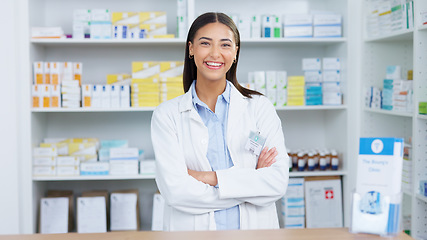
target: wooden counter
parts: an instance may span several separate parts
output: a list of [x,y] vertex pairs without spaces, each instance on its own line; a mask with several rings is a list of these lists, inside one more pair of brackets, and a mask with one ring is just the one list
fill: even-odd
[[217,231],[183,232],[124,232],[114,232],[91,234],[80,234],[76,233],[60,234],[51,234],[45,235],[41,234],[23,235],[0,235],[0,240],[87,240],[114,240],[118,239],[133,240],[141,240],[145,239],[154,240],[225,240],[229,239],[238,240],[253,240],[257,239],[266,240],[282,240],[286,239],[297,240],[311,240],[315,239],[326,240],[367,239],[413,239],[402,232],[396,238],[382,238],[376,235],[364,234],[355,234],[349,233],[347,228],[334,228],[332,229],[285,229],[271,230]]

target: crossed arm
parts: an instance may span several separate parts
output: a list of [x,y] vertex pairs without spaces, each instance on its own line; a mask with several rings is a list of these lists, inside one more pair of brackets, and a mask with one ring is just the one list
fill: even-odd
[[[256,168],[257,169],[266,168],[264,167],[269,167],[274,163],[276,162],[275,158],[278,154],[277,149],[274,147],[269,150],[268,151],[268,147],[266,147],[261,151]],[[188,169],[188,174],[197,180],[215,187],[218,183],[217,176],[215,171],[197,171]]]

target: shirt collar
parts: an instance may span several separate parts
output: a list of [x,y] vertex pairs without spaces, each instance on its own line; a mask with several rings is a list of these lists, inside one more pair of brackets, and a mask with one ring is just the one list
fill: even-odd
[[[194,80],[191,87],[192,91],[192,101],[195,108],[197,109],[197,105],[207,107],[207,105],[198,98],[196,91],[196,80]],[[231,84],[227,79],[226,82],[226,88],[224,92],[220,95],[229,105],[230,102],[230,94],[231,88],[230,84]]]

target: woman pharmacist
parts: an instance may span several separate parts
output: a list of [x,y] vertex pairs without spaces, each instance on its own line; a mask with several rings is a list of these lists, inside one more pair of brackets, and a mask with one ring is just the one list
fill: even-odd
[[166,201],[164,217],[164,231],[193,230],[258,229],[271,229],[279,227],[275,202],[285,194],[289,177],[288,166],[288,159],[280,120],[273,106],[266,97],[257,92],[246,89],[239,85],[236,78],[236,71],[240,48],[240,37],[237,28],[231,19],[223,13],[205,13],[194,21],[188,33],[183,77],[185,94],[162,104],[154,111],[152,119],[152,139],[157,165],[156,181],[159,189]]

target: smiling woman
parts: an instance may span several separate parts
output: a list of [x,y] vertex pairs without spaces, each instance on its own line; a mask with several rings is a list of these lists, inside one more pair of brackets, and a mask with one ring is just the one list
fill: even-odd
[[271,102],[260,93],[244,88],[237,82],[236,72],[240,48],[240,40],[239,33],[233,21],[224,13],[205,13],[195,20],[188,33],[183,78],[185,94],[162,104],[154,110],[152,122],[152,139],[157,165],[156,181],[159,189],[166,201],[164,221],[164,230],[265,229],[279,228],[275,202],[285,194],[289,176],[288,161],[281,123]]

